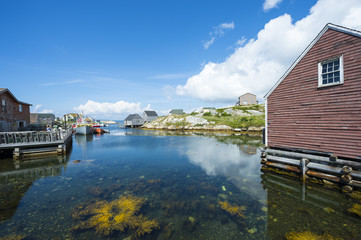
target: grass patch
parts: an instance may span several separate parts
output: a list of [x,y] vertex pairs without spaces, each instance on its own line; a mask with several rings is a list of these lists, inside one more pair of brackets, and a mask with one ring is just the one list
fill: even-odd
[[241,117],[229,116],[225,116],[220,118],[215,116],[204,116],[204,118],[210,122],[215,122],[216,125],[227,125],[233,128],[240,128],[259,127],[263,127],[265,124],[265,115],[261,115],[259,116],[245,116]]

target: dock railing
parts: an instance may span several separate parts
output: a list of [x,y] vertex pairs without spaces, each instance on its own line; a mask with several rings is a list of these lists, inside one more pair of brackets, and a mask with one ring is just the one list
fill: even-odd
[[72,128],[65,130],[57,130],[49,132],[41,131],[30,131],[8,132],[0,132],[0,149],[9,149],[17,147],[31,146],[42,145],[63,144],[67,142],[72,135]]

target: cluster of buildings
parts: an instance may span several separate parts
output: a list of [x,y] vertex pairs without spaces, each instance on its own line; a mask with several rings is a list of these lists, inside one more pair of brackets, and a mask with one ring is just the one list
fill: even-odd
[[[359,151],[361,135],[361,86],[360,82],[361,66],[361,32],[336,25],[328,24],[312,42],[275,85],[265,97],[266,101],[266,111],[265,142],[268,147],[320,150],[346,156],[361,159]],[[31,123],[38,124],[48,124],[56,119],[53,114],[30,113],[31,104],[20,101],[7,88],[0,88],[0,131],[10,131],[25,130]],[[125,126],[135,127],[140,126],[159,117],[155,111],[144,111],[142,115],[136,114],[130,114],[124,121]],[[236,105],[247,105],[258,104],[256,94],[246,93],[239,97]],[[183,114],[183,109],[173,109],[170,114]]]
[[141,116],[138,114],[130,114],[124,121],[124,126],[127,127],[139,127],[143,125],[144,123],[153,121],[154,120],[158,118],[158,114],[154,111],[150,110],[145,110]]

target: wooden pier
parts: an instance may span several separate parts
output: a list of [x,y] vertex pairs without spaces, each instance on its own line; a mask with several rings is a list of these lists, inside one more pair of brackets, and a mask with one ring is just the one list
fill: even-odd
[[51,132],[35,131],[13,132],[0,132],[0,151],[13,151],[13,158],[20,158],[24,156],[35,155],[61,154],[65,154],[68,148],[72,142],[72,129],[66,129],[68,130],[63,130]]
[[335,155],[324,153],[306,153],[298,151],[293,151],[289,149],[278,149],[266,148],[261,155],[261,164],[263,164],[262,171],[275,170],[287,173],[293,173],[293,175],[299,176],[304,183],[308,179],[316,179],[327,184],[342,187],[343,190],[352,192],[353,188],[361,189],[361,161],[356,159],[349,159],[339,158]]

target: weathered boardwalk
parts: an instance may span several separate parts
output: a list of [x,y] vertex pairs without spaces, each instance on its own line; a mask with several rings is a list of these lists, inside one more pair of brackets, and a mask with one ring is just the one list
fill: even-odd
[[72,141],[72,129],[65,130],[50,132],[34,131],[14,132],[0,132],[0,150],[13,150],[14,154],[14,157],[19,157],[24,152],[30,153],[34,153],[56,151],[59,153],[65,153],[67,145]]

